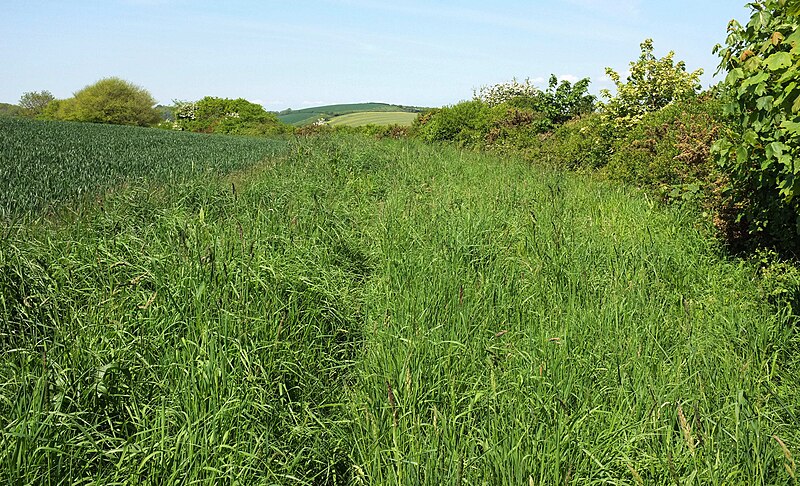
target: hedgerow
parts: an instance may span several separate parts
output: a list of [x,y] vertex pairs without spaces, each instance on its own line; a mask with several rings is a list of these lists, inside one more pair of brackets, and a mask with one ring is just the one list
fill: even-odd
[[726,46],[716,46],[721,58],[720,70],[726,71],[727,101],[725,108],[734,125],[715,146],[719,162],[731,179],[730,195],[741,206],[737,217],[747,228],[749,235],[759,241],[796,255],[800,252],[800,208],[797,197],[800,193],[800,164],[795,163],[800,155],[800,31],[800,4],[783,0],[760,0],[750,4],[753,15],[745,27],[735,21],[730,22]]

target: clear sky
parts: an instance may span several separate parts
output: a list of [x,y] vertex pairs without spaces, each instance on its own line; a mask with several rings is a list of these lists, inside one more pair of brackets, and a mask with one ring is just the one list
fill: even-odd
[[710,83],[718,61],[710,50],[725,39],[728,20],[750,18],[744,0],[227,0],[0,0],[0,102],[16,103],[24,91],[48,90],[61,99],[101,78],[116,75],[148,89],[159,102],[199,99],[205,95],[249,99],[273,110],[346,102],[374,101],[423,106],[439,106],[470,98],[474,88],[517,78],[544,81],[552,72],[567,79],[591,77],[593,92],[610,85],[603,72],[606,65],[624,73],[629,62],[638,56],[640,41],[652,37],[659,57],[674,49],[690,70],[705,69],[704,83]]

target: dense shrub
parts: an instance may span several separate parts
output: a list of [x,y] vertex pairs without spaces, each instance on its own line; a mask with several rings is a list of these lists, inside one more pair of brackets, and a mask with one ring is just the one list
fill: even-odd
[[176,129],[195,132],[257,136],[283,134],[291,131],[291,127],[280,122],[275,114],[267,112],[261,105],[242,99],[233,99],[210,97],[206,97],[196,102],[177,102],[174,111],[174,125]]
[[42,112],[42,117],[60,120],[140,126],[150,126],[156,124],[160,119],[158,112],[154,109],[155,101],[148,91],[120,78],[111,77],[103,79],[76,92],[72,98],[52,101]]
[[729,102],[726,109],[737,127],[715,145],[720,163],[731,178],[730,195],[740,205],[739,219],[747,225],[750,236],[763,243],[774,245],[795,255],[800,254],[800,208],[796,199],[800,192],[800,165],[796,162],[800,156],[800,26],[798,3],[779,0],[759,0],[751,4],[752,16],[746,27],[731,21],[725,48],[716,46],[721,58],[720,70],[729,71],[725,81]]
[[386,126],[378,125],[363,125],[365,126],[351,127],[355,133],[362,133],[373,137],[377,139],[400,139],[409,137],[412,131],[412,127],[399,125],[390,125]]
[[617,142],[607,167],[608,173],[614,178],[657,188],[668,197],[690,197],[698,195],[706,187],[717,180],[719,175],[716,165],[710,154],[711,147],[722,129],[722,103],[709,92],[708,94],[673,103],[660,110],[646,114]]
[[412,136],[413,128],[409,126],[393,125],[370,125],[354,126],[340,125],[334,126],[323,123],[321,124],[311,124],[302,126],[295,129],[294,134],[300,136],[314,136],[326,134],[340,133],[345,134],[361,134],[380,139],[400,139]]
[[543,137],[540,153],[540,159],[550,164],[574,170],[589,169],[597,169],[605,165],[612,150],[612,125],[608,123],[600,113],[591,113],[571,120],[558,127],[552,132]]
[[492,106],[482,100],[471,100],[462,102],[454,105],[431,111],[417,118],[414,125],[421,138],[429,142],[453,142],[460,145],[477,147],[483,146],[485,138],[491,127],[495,112],[503,110],[502,105]]
[[555,76],[551,76],[548,88],[542,92],[527,80],[523,84],[516,81],[482,88],[475,93],[474,99],[425,113],[419,116],[414,125],[414,132],[428,142],[453,142],[462,146],[486,148],[501,152],[516,151],[535,153],[541,145],[542,134],[573,118],[593,111],[595,98],[588,93],[589,80],[585,79],[573,84],[563,80],[560,84]]
[[473,99],[481,101],[489,105],[495,106],[519,98],[534,98],[542,91],[528,78],[521,82],[515,79],[508,82],[485,86],[473,92]]
[[533,124],[537,132],[542,133],[566,122],[571,119],[594,111],[596,97],[588,93],[589,79],[585,78],[573,84],[565,80],[560,83],[555,75],[551,75],[547,89],[543,91],[538,89],[527,79],[523,84],[514,80],[510,82],[482,88],[475,93],[474,99],[482,101],[491,106],[506,105],[510,107],[536,113]]

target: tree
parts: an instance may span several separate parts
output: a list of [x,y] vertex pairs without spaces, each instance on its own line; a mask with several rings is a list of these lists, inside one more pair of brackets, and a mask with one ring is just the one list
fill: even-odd
[[611,68],[606,68],[606,73],[614,83],[617,91],[615,96],[608,90],[601,90],[602,96],[608,100],[603,106],[604,113],[611,119],[618,122],[629,123],[635,122],[647,113],[656,111],[675,101],[683,100],[695,95],[701,88],[699,79],[703,72],[702,68],[690,73],[688,73],[684,61],[674,62],[674,51],[670,51],[665,57],[658,59],[653,54],[653,39],[647,39],[640,44],[641,54],[638,60],[630,63],[630,74],[623,83],[619,74]]
[[53,108],[49,106],[45,114],[56,119],[100,123],[143,126],[150,126],[159,122],[161,118],[158,111],[154,107],[156,102],[147,90],[119,78],[112,77],[101,80],[76,92],[73,97],[53,104]]
[[33,117],[41,115],[44,111],[48,104],[55,100],[55,98],[52,93],[46,90],[41,91],[25,92],[21,97],[18,104],[22,109],[22,114]]
[[4,103],[0,103],[0,116],[21,116],[22,112],[21,108],[17,105],[10,104]]

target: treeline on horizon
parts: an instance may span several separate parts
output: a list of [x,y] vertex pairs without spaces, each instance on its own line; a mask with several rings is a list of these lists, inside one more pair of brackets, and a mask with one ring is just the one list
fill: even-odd
[[625,80],[611,68],[605,70],[617,87],[614,93],[603,89],[599,100],[589,92],[589,78],[572,83],[551,77],[548,87],[540,90],[527,79],[477,89],[470,100],[420,113],[412,127],[333,127],[320,123],[297,128],[284,123],[260,105],[243,100],[208,97],[192,102],[175,101],[172,107],[155,106],[154,98],[144,89],[119,78],[106,78],[75,93],[74,97],[58,101],[48,91],[24,93],[18,106],[0,106],[1,113],[46,119],[149,126],[195,132],[257,136],[310,135],[332,131],[355,131],[379,137],[417,137],[432,143],[450,143],[463,147],[525,156],[529,160],[569,169],[598,171],[613,179],[647,188],[665,201],[697,204],[710,219],[721,237],[736,250],[767,246],[793,258],[800,255],[800,210],[795,197],[800,189],[800,167],[794,163],[800,153],[800,41],[797,5],[779,0],[761,0],[750,4],[754,15],[746,26],[731,20],[725,44],[714,47],[721,60],[719,70],[728,74],[724,82],[703,91],[699,81],[702,70],[688,72],[684,62],[675,60],[674,51],[657,59],[651,39],[641,43],[641,56],[630,64],[630,74]]

